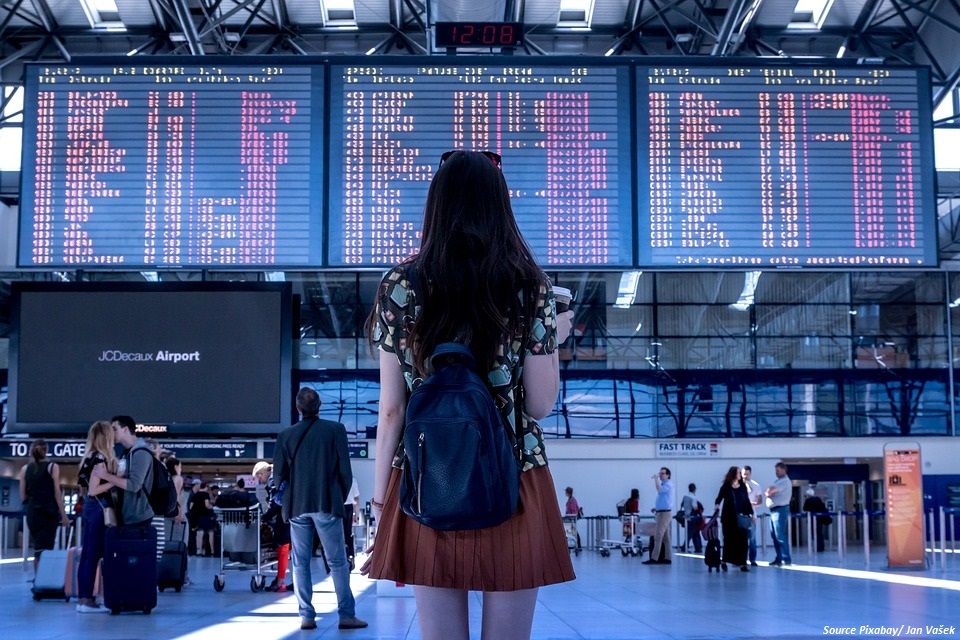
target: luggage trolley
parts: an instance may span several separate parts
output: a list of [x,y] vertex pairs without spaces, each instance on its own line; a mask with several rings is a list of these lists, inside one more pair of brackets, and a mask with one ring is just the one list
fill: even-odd
[[261,531],[261,510],[258,502],[248,507],[232,508],[224,508],[214,507],[215,516],[220,528],[220,564],[219,573],[215,575],[213,584],[215,591],[220,592],[225,588],[225,571],[245,571],[251,569],[251,564],[239,562],[225,562],[224,554],[225,542],[225,533],[230,526],[238,526],[248,530],[252,527],[255,531],[256,541],[255,560],[256,574],[251,576],[250,583],[250,590],[256,593],[264,590],[265,584],[264,570],[277,562],[275,558],[264,564],[267,554],[264,553]]
[[568,550],[578,557],[582,549],[580,542],[578,528],[578,516],[572,515],[564,515],[562,518],[564,527]]
[[613,550],[619,549],[622,556],[640,556],[643,552],[644,548],[639,530],[639,518],[638,514],[633,513],[620,515],[620,520],[622,524],[623,539],[605,539],[600,541],[600,553],[602,557],[608,557]]

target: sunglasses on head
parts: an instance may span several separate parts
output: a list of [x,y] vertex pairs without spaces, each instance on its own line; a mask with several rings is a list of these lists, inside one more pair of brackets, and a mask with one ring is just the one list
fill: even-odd
[[[489,151],[478,151],[493,163],[497,168],[501,168],[501,157],[499,154]],[[451,150],[442,154],[440,161],[440,166],[453,155],[464,150]]]

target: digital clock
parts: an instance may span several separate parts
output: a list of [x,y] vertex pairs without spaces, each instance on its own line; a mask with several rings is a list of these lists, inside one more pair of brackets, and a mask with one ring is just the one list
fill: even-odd
[[436,22],[435,27],[435,43],[438,48],[451,47],[513,47],[523,45],[523,24],[512,22]]

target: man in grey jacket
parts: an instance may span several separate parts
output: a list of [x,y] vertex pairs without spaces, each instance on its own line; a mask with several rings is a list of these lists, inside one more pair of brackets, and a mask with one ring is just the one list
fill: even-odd
[[302,420],[278,434],[274,462],[274,476],[277,483],[287,481],[282,503],[283,518],[290,521],[294,586],[299,605],[302,630],[316,629],[316,611],[312,604],[313,586],[311,571],[313,532],[317,531],[326,554],[338,600],[339,629],[365,628],[368,624],[355,616],[355,600],[350,587],[350,571],[346,555],[343,529],[344,503],[352,482],[352,476],[345,427],[340,423],[319,419],[320,398],[312,388],[302,388],[296,397],[296,405]]
[[120,464],[126,468],[117,475],[109,474],[102,465],[95,468],[93,474],[123,491],[122,500],[122,521],[125,526],[148,526],[155,514],[149,503],[145,488],[152,486],[153,452],[145,440],[136,436],[136,424],[131,416],[120,416],[112,417],[112,424],[116,442],[127,450]]

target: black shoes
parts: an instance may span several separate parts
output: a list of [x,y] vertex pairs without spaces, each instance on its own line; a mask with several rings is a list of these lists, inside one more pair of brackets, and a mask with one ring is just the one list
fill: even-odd
[[672,560],[663,560],[661,561],[649,559],[642,562],[642,564],[649,565],[665,564],[667,565],[672,564]]
[[369,625],[367,622],[355,617],[349,618],[341,618],[339,622],[338,629],[356,629],[365,628]]
[[769,566],[774,567],[778,567],[783,566],[783,562],[779,560],[776,560],[769,563]]
[[759,566],[757,562],[755,561],[750,561],[750,565],[754,567],[758,567]]
[[743,572],[749,572],[749,569],[747,565],[741,565],[740,567],[740,571]]
[[315,620],[310,620],[302,618],[300,628],[302,630],[313,630],[317,629],[317,625]]

